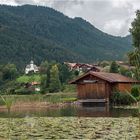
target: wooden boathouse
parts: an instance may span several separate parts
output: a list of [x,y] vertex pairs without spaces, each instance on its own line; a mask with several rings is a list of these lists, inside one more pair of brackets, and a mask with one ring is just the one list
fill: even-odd
[[110,96],[112,95],[114,91],[119,91],[123,93],[127,91],[131,91],[132,86],[135,84],[140,84],[140,81],[135,80],[131,78],[129,78],[125,76],[115,73],[96,72],[95,72],[91,71],[77,78],[76,79],[69,82],[71,84],[75,84],[77,85],[78,99],[86,102],[86,101],[91,102],[105,102],[109,101]]

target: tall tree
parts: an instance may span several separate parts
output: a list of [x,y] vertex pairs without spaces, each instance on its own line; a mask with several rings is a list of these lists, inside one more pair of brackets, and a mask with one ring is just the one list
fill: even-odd
[[118,65],[114,60],[111,64],[110,68],[110,72],[113,73],[119,73],[118,66]]
[[49,85],[48,80],[48,76],[46,75],[50,72],[47,71],[51,70],[49,68],[49,64],[47,60],[43,62],[42,62],[40,66],[41,82],[41,92],[44,93],[47,91],[48,91]]
[[40,66],[40,73],[42,74],[46,74],[49,66],[49,64],[47,60],[43,62],[42,62]]
[[61,87],[61,85],[59,77],[59,71],[57,65],[55,65],[57,64],[53,65],[50,71],[50,79],[49,92],[59,92]]
[[14,80],[18,74],[18,72],[16,66],[17,65],[12,64],[8,64],[4,66],[2,70],[3,74],[3,80]]
[[[57,64],[55,61],[52,61],[48,63],[47,72],[47,83],[50,83],[50,73],[52,66],[53,66]],[[47,84],[47,88],[49,88],[49,84]]]
[[59,75],[61,83],[67,83],[69,79],[70,80],[72,77],[72,73],[69,69],[67,65],[63,64],[59,64]]
[[131,25],[132,27],[130,29],[130,33],[132,34],[133,42],[134,49],[133,52],[131,52],[128,54],[130,62],[130,63],[136,67],[135,72],[135,77],[138,79],[140,79],[140,10],[137,10],[136,13],[136,17],[132,23]]
[[49,87],[47,81],[47,74],[43,74],[42,76],[41,74],[41,93],[44,93],[49,90],[47,88]]

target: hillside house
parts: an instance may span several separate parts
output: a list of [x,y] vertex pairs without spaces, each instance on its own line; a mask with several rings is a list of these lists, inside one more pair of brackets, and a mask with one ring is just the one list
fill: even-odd
[[99,72],[100,70],[98,67],[98,66],[90,64],[80,63],[74,63],[64,62],[64,64],[66,64],[68,66],[70,70],[76,70],[80,72],[87,72],[92,70],[93,71]]

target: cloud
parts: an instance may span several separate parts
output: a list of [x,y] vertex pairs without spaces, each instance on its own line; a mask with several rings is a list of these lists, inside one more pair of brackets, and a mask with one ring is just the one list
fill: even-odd
[[128,34],[129,34],[128,30],[135,16],[135,11],[138,9],[140,9],[140,1],[138,0],[0,0],[0,3],[3,4],[17,5],[30,4],[47,6],[51,7],[62,12],[68,16],[71,17],[81,17],[85,19],[98,28],[103,31],[110,34],[118,36],[119,35],[124,36]]
[[0,0],[0,4],[15,5],[17,5],[17,3],[13,0]]

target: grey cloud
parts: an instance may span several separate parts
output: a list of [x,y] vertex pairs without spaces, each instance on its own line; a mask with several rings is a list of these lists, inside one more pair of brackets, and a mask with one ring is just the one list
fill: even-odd
[[58,1],[53,0],[52,3],[52,5],[51,6],[57,9],[58,9],[62,10],[60,9],[64,10],[68,8],[68,7],[72,7],[74,5],[79,5],[80,4],[81,5],[85,2],[82,0],[66,0],[68,1],[64,0],[56,0]]
[[77,16],[82,17],[91,23],[98,28],[105,32],[109,33],[113,35],[119,35],[124,36],[128,34],[129,33],[128,31],[131,23],[134,17],[135,12],[134,3],[136,3],[140,5],[140,1],[139,3],[138,0],[136,0],[133,4],[131,0],[117,1],[119,0],[81,0],[83,1],[79,1],[76,3],[73,1],[66,1],[64,5],[60,5],[62,4],[60,1],[54,2],[54,6],[53,3],[51,6],[56,9],[61,11],[67,15],[71,17],[73,17]]

